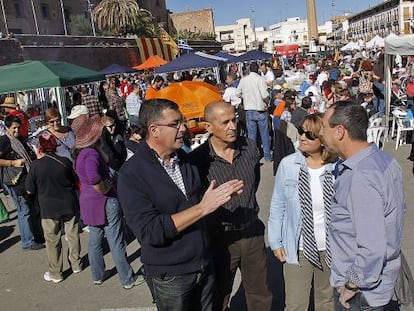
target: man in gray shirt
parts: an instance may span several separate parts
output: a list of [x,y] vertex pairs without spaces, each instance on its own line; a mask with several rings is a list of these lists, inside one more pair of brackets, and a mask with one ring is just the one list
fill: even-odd
[[331,284],[334,288],[335,310],[382,310],[392,298],[397,277],[399,273],[404,220],[406,205],[401,169],[396,160],[386,153],[378,149],[376,145],[368,143],[366,133],[368,121],[365,109],[349,101],[339,101],[331,106],[325,114],[320,134],[327,149],[338,154],[345,161],[338,166],[339,176],[334,185],[335,194],[333,199],[331,221],[329,229],[329,237],[332,256]]

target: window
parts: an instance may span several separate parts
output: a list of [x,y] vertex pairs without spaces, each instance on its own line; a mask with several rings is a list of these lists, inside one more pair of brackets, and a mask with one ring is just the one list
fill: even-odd
[[23,12],[21,6],[21,4],[17,2],[14,2],[14,8],[15,16],[16,18],[20,18],[23,17]]
[[41,6],[41,15],[43,19],[49,19],[50,17],[49,9],[49,5],[44,3],[41,3],[40,8]]

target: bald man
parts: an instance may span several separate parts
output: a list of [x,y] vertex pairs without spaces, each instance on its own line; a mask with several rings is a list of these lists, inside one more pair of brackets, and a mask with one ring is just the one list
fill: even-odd
[[237,123],[234,108],[224,101],[210,103],[206,106],[204,114],[207,130],[210,134],[210,138],[202,145],[190,154],[190,161],[198,167],[204,188],[214,179],[219,185],[235,178],[242,180],[244,185],[243,192],[238,196],[232,199],[208,217],[208,226],[211,239],[215,269],[215,290],[213,298],[213,310],[229,310],[229,301],[236,271],[240,268],[247,301],[248,310],[271,310],[272,296],[268,289],[267,282],[267,260],[265,252],[264,235],[264,226],[258,217],[259,207],[255,195],[260,179],[259,159],[256,144],[250,139],[237,136]]

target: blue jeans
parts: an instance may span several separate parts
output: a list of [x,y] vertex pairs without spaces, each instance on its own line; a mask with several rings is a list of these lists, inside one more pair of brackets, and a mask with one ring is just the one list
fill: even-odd
[[105,235],[108,242],[112,257],[114,262],[122,285],[129,285],[135,281],[134,273],[130,265],[127,260],[126,253],[126,247],[123,234],[122,221],[122,215],[118,200],[117,198],[108,198],[105,207],[107,220],[107,224],[103,226],[89,226],[89,233],[88,256],[92,273],[92,277],[94,281],[101,280],[103,281],[105,277],[105,266],[103,250],[103,239]]
[[212,268],[207,267],[206,270],[188,274],[162,278],[158,277],[152,277],[152,281],[156,303],[159,311],[194,311],[212,311],[212,306],[214,279]]
[[3,185],[10,194],[17,210],[18,221],[18,225],[22,244],[22,248],[29,248],[34,242],[33,227],[32,229],[31,217],[30,213],[31,207],[30,203],[26,200],[24,196],[17,195],[13,188],[14,187],[10,187]]
[[384,84],[383,84],[379,82],[373,82],[373,83],[377,89],[381,92],[382,96],[377,96],[376,98],[376,102],[377,106],[376,106],[378,113],[379,111],[381,115],[385,115],[385,103],[384,99],[385,97],[384,95],[385,91]]
[[334,310],[337,311],[382,311],[384,310],[384,306],[376,307],[371,307],[366,300],[361,292],[357,293],[352,299],[348,301],[350,305],[350,309],[347,309],[342,306],[339,300],[339,294],[336,288],[334,288]]
[[246,110],[246,116],[247,128],[248,138],[256,142],[257,136],[257,127],[260,135],[263,148],[264,156],[265,160],[271,160],[270,143],[270,139],[268,125],[268,115],[267,111],[261,112],[253,110]]

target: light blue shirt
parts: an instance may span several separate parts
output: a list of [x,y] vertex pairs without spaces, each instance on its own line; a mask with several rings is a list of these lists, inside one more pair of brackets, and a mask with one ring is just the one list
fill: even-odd
[[[302,224],[301,215],[301,208],[299,198],[298,185],[300,168],[303,167],[307,172],[307,166],[306,159],[303,154],[299,151],[282,159],[278,168],[277,172],[271,201],[270,212],[268,223],[268,239],[270,247],[273,250],[284,247],[286,254],[286,262],[289,264],[299,264],[298,259],[298,253],[299,241],[301,233]],[[325,171],[320,177],[322,187],[326,172],[330,172],[334,171],[335,163],[327,163],[325,166]]]
[[370,306],[382,306],[388,303],[392,296],[394,291],[395,282],[399,273],[400,263],[400,254],[402,243],[404,218],[406,206],[401,169],[396,160],[386,153],[378,149],[374,143],[360,151],[342,163],[339,168],[339,176],[334,185],[335,194],[332,204],[332,213],[330,227],[330,243],[332,256],[331,279],[331,285],[335,287],[343,286],[348,280],[359,287]]

